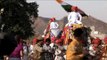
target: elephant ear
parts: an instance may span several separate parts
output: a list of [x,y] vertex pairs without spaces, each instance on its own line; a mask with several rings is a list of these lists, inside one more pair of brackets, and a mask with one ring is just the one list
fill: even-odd
[[15,39],[15,36],[12,34],[0,32],[0,57],[2,57],[4,55],[10,55],[13,51],[17,45],[17,43]]

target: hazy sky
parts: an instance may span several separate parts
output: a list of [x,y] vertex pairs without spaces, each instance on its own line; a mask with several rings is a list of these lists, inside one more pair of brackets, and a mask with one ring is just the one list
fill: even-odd
[[[81,9],[86,13],[89,15],[90,15],[107,23],[107,1],[105,0],[65,0],[66,2],[72,5],[76,5],[77,6]],[[68,15],[68,13],[64,10],[63,9],[60,5],[61,4],[59,4],[54,0],[27,0],[28,2],[32,2],[36,1],[39,6],[38,10],[40,11],[38,12],[39,16],[40,16],[52,18],[50,17],[56,17],[56,19],[60,19],[63,18],[63,17]]]

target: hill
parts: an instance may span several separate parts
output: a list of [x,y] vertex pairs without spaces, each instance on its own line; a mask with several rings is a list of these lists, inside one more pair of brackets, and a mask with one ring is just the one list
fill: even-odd
[[[90,27],[94,26],[96,28],[94,29],[102,33],[107,34],[107,23],[103,22],[102,21],[95,18],[91,16],[83,18],[83,20],[82,21],[85,26]],[[36,19],[35,20],[33,27],[35,32],[39,34],[43,34],[43,32],[47,25],[50,18],[40,17],[39,17]],[[58,24],[59,22],[60,28],[61,30],[65,25],[67,22],[67,17],[62,18],[61,20],[57,20]]]

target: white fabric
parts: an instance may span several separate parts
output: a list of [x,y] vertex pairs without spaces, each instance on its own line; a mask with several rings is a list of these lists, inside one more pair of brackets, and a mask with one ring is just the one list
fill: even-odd
[[49,45],[48,47],[45,43],[43,46],[43,50],[50,52],[51,52],[51,46]]
[[29,55],[35,52],[32,50],[34,49],[33,45],[31,44],[28,49],[29,49]]
[[57,55],[61,54],[61,50],[60,49],[56,49],[55,51],[55,55]]
[[53,48],[55,44],[53,42],[52,44],[51,42],[50,47]]
[[51,32],[56,38],[60,32],[60,30],[58,29],[52,29]]
[[57,22],[51,22],[50,25],[50,29],[58,29],[59,26]]
[[28,51],[27,46],[25,44],[23,47],[23,53],[26,55]]
[[51,22],[50,25],[50,29],[52,34],[56,37],[57,37],[60,31],[58,28],[59,26],[57,22]]
[[96,51],[93,49],[93,45],[90,45],[89,48],[89,54],[93,56],[95,56]]
[[82,22],[81,23],[82,17],[79,12],[71,12],[70,14],[69,12],[68,19],[68,23],[69,25],[77,23],[77,24],[81,24]]
[[62,54],[62,51],[60,49],[56,49],[55,52],[55,60],[65,60]]

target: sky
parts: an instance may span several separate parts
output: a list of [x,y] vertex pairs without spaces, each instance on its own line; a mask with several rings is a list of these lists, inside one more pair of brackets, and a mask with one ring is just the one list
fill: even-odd
[[[106,14],[107,10],[107,0],[66,0],[64,1],[72,5],[77,6],[87,14],[92,16],[100,20],[102,20],[102,21],[107,23],[107,12]],[[58,4],[55,0],[27,0],[27,2],[38,2],[36,3],[40,6],[38,7],[39,13],[38,11],[39,16],[51,18],[52,17],[54,17],[59,20],[65,16],[69,15],[68,14],[61,6],[62,5]]]

